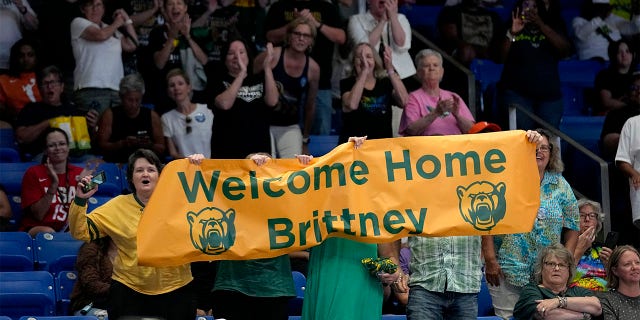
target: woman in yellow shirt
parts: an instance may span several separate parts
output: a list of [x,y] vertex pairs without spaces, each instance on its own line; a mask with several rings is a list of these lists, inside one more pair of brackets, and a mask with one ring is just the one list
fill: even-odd
[[97,187],[85,192],[81,188],[89,183],[91,176],[86,176],[80,181],[78,190],[70,211],[70,231],[76,239],[87,241],[109,236],[118,250],[114,259],[112,281],[107,309],[110,318],[118,319],[124,316],[135,316],[158,317],[167,320],[193,320],[196,311],[193,292],[190,284],[193,279],[189,264],[172,267],[147,267],[138,265],[137,238],[137,229],[145,207],[156,186],[162,166],[160,160],[151,150],[139,149],[128,158],[127,178],[134,193],[116,197],[94,210],[88,216],[86,201],[96,192]]

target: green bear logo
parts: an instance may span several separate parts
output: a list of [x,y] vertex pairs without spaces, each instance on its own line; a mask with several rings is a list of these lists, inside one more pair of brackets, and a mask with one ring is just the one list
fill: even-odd
[[195,248],[208,255],[218,255],[230,249],[233,245],[235,241],[236,233],[234,222],[235,216],[235,211],[231,209],[224,211],[214,207],[205,207],[197,213],[191,211],[187,213],[187,219],[190,225],[190,234],[192,243]]
[[474,226],[475,229],[482,231],[488,231],[495,227],[499,221],[503,219],[506,213],[506,203],[505,194],[506,186],[502,181],[496,185],[486,181],[476,181],[466,188],[463,186],[458,186],[456,191],[459,199],[459,210],[464,220]]

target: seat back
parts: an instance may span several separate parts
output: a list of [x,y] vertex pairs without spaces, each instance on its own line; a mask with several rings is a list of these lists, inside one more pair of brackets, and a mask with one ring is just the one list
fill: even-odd
[[77,254],[82,242],[73,238],[70,233],[58,232],[54,233],[40,233],[36,235],[34,242],[36,250],[36,263],[38,270],[45,270],[55,274],[63,270],[73,270],[75,265]]
[[29,167],[39,164],[34,162],[18,162],[16,163],[0,163],[1,180],[6,190],[7,194],[17,195],[21,195],[22,179],[24,174]]
[[310,142],[308,146],[309,153],[315,157],[322,156],[334,149],[338,144],[339,136],[335,135],[314,135],[310,137]]
[[8,316],[15,320],[24,315],[45,316],[55,316],[55,301],[54,280],[51,274],[45,271],[25,271],[23,272],[0,272],[0,305],[0,309],[3,315]]
[[77,280],[77,273],[74,271],[60,271],[55,278],[56,292],[57,315],[67,315],[69,307],[70,301],[70,295]]
[[29,234],[25,232],[0,232],[0,271],[30,271],[34,270],[34,258],[33,241]]
[[487,284],[487,283],[485,278],[483,274],[481,282],[481,288],[477,298],[478,306],[478,317],[489,316],[493,314],[493,307],[490,293]]
[[304,298],[304,292],[306,288],[306,277],[300,272],[296,271],[292,271],[292,275],[296,292],[297,297]]

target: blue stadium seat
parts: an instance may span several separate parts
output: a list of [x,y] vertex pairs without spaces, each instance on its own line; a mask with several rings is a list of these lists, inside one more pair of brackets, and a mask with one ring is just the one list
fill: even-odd
[[112,199],[114,197],[108,196],[99,196],[95,195],[91,197],[90,197],[87,202],[88,207],[87,212],[89,213],[93,211],[96,208],[104,204],[108,201]]
[[16,149],[17,151],[17,143],[15,139],[14,129],[10,128],[0,128],[0,147],[4,147]]
[[21,194],[13,194],[7,193],[7,195],[12,212],[12,217],[9,222],[10,224],[10,230],[18,230],[22,216],[21,199]]
[[309,153],[315,157],[322,156],[334,149],[338,144],[339,136],[335,135],[311,135],[310,138],[310,142],[308,146]]
[[301,318],[301,316],[289,316],[288,320],[300,320]]
[[29,167],[38,164],[34,162],[27,162],[23,163],[19,162],[17,163],[0,163],[0,171],[2,174],[2,182],[7,192],[7,194],[20,195],[21,191],[22,178]]
[[[96,169],[95,174],[101,171],[105,171],[106,181],[98,187],[98,191],[96,193],[97,196],[109,196],[113,197],[122,194],[125,187],[123,184],[123,180],[121,170],[118,164],[105,162],[101,162]],[[77,166],[84,167],[84,164],[80,163],[76,163]]]
[[56,292],[56,300],[57,314],[58,316],[65,315],[69,315],[68,312],[70,301],[70,295],[77,279],[77,272],[73,271],[60,271],[55,278]]
[[0,162],[6,163],[6,162],[10,163],[15,162],[19,162],[21,161],[19,153],[15,148],[4,147],[0,147]]
[[42,316],[55,316],[55,300],[54,281],[52,276],[49,272],[43,271],[26,271],[24,272],[0,272],[0,306],[2,314],[16,320],[25,315]]
[[290,300],[288,305],[289,311],[289,315],[300,315],[302,311],[302,306],[304,298],[304,291],[306,287],[306,277],[301,273],[297,271],[292,271],[292,275],[296,292],[296,297]]
[[478,292],[478,297],[477,301],[478,305],[478,317],[490,316],[494,314],[492,302],[490,293],[487,284],[487,283],[485,278],[483,274],[481,282],[481,288],[479,294]]
[[0,272],[11,271],[30,271],[34,270],[34,258],[33,241],[30,235],[25,232],[0,232]]
[[437,23],[438,17],[443,8],[443,5],[404,5],[399,8],[399,12],[405,15],[407,19],[410,23],[411,27],[420,33],[425,37],[429,39],[435,39],[438,37],[437,30]]
[[90,316],[86,315],[88,316],[23,316],[18,319],[20,320],[98,320],[98,318],[94,316]]
[[0,315],[0,320],[12,320],[10,317],[6,316],[4,316]]
[[407,319],[405,315],[396,315],[386,314],[388,315],[383,315],[381,319],[384,320],[405,320]]
[[78,251],[83,242],[73,238],[70,233],[60,232],[55,233],[40,233],[36,235],[34,242],[36,249],[36,265],[39,270],[45,270],[55,274],[64,270],[74,270],[76,260]]

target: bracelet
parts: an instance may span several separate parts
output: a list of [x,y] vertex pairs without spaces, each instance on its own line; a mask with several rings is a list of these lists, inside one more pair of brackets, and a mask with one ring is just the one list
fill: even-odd
[[515,36],[512,34],[510,30],[507,30],[506,35],[506,36],[510,41],[511,42],[515,42],[516,40]]
[[130,18],[125,21],[125,25],[129,25],[133,24],[133,22],[131,18]]
[[324,23],[320,23],[318,27],[316,28],[319,32],[321,30],[324,25]]
[[590,314],[586,312],[584,312],[582,313],[583,317],[582,319],[584,320],[588,320],[592,318]]
[[558,296],[559,304],[559,308],[566,308],[567,306],[567,297],[562,297]]
[[398,74],[394,71],[396,70],[391,69],[393,70],[387,70],[387,75],[390,77],[395,74]]

